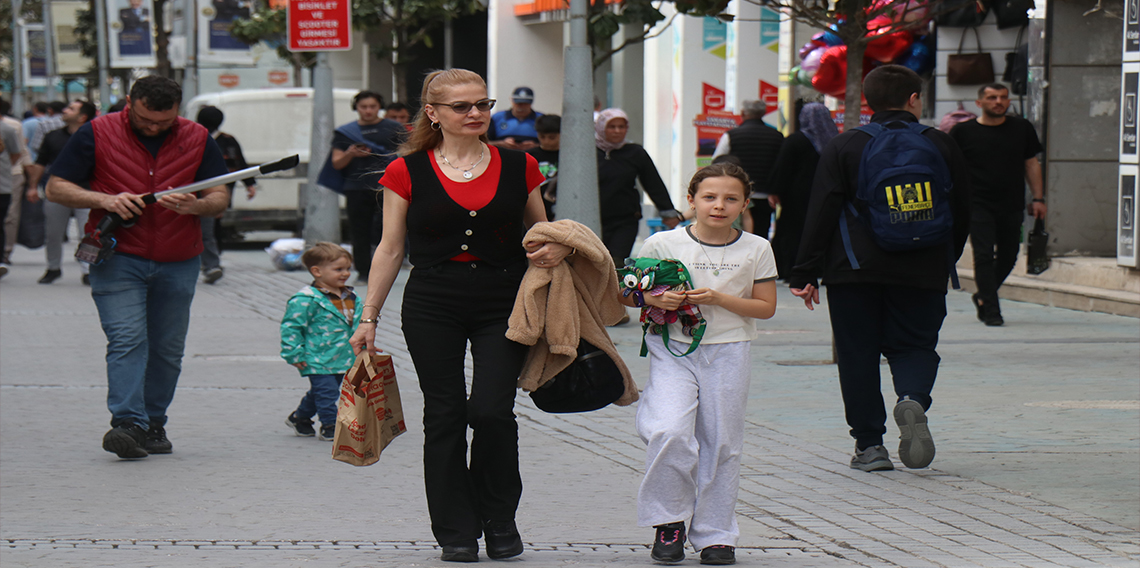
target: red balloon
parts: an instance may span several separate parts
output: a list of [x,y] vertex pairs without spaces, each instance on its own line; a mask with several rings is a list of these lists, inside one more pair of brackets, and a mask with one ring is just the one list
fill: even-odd
[[842,97],[846,89],[846,82],[847,64],[846,60],[847,46],[833,46],[825,51],[821,58],[819,68],[812,78],[812,88],[824,94],[836,97]]
[[908,31],[899,31],[891,33],[884,33],[893,20],[888,16],[883,15],[870,20],[867,25],[870,36],[876,36],[866,47],[865,56],[871,59],[885,63],[889,63],[897,59],[907,51],[913,43],[913,35]]

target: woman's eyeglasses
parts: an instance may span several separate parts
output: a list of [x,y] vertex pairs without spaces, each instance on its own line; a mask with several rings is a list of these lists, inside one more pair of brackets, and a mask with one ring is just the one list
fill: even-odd
[[467,114],[473,106],[481,112],[486,112],[492,109],[496,103],[496,99],[483,99],[473,103],[469,102],[439,103],[428,103],[434,106],[443,106],[448,107],[454,112],[458,114]]

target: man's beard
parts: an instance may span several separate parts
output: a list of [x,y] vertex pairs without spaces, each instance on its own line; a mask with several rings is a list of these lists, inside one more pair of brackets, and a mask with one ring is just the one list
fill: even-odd
[[987,116],[991,118],[999,118],[1005,116],[1007,109],[1008,108],[1004,108],[999,112],[995,110],[983,109],[983,113]]

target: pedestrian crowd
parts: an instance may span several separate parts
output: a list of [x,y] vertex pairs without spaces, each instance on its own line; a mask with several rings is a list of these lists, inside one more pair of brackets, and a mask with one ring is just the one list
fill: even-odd
[[[638,404],[634,421],[648,452],[638,496],[638,525],[655,529],[651,558],[662,563],[680,562],[689,543],[705,564],[733,564],[739,532],[735,514],[755,323],[774,316],[779,279],[812,311],[826,286],[842,398],[855,449],[849,467],[869,472],[895,468],[885,441],[887,409],[880,390],[880,357],[887,360],[896,396],[892,414],[899,428],[898,459],[908,468],[927,468],[936,454],[928,418],[938,366],[937,339],[946,314],[946,291],[968,238],[974,247],[977,318],[989,327],[1003,324],[997,290],[1013,268],[1024,212],[1041,220],[1047,213],[1038,155],[1042,147],[1029,121],[1007,114],[1009,89],[996,83],[978,90],[979,116],[944,131],[923,125],[922,79],[906,67],[885,64],[866,75],[862,91],[874,113],[868,125],[840,133],[828,108],[817,102],[798,103],[789,137],[767,124],[762,101],[744,101],[739,125],[720,136],[709,165],[693,174],[679,210],[647,149],[630,139],[630,118],[622,109],[594,106],[601,234],[568,219],[557,219],[561,118],[535,110],[536,91],[523,85],[511,91],[509,108],[497,112],[482,76],[459,68],[432,72],[424,79],[418,110],[365,89],[351,100],[358,119],[337,127],[319,182],[346,197],[352,252],[332,242],[315,243],[300,258],[313,280],[288,300],[281,323],[281,357],[309,381],[309,389],[284,421],[295,435],[333,441],[342,379],[359,355],[374,354],[382,310],[404,262],[413,265],[400,307],[401,325],[424,398],[424,477],[431,528],[446,561],[477,562],[480,537],[490,559],[517,557],[525,548],[515,519],[523,488],[514,404],[517,388],[549,393],[599,354],[633,382],[603,328],[630,321],[625,308],[640,308],[650,371],[640,394],[634,386],[603,403]],[[221,280],[222,215],[232,202],[233,180],[190,193],[153,194],[248,168],[238,140],[222,131],[224,111],[207,105],[191,120],[179,116],[182,89],[170,79],[153,76],[136,80],[120,111],[100,114],[91,102],[37,103],[23,124],[7,116],[9,105],[0,99],[0,218],[18,200],[43,206],[47,269],[39,283],[50,284],[63,276],[62,245],[71,218],[82,224],[80,275],[91,290],[107,340],[108,409],[113,417],[102,448],[126,460],[173,452],[165,427],[180,371],[195,283]],[[642,223],[643,191],[656,208],[662,226],[632,255]],[[353,272],[368,291],[359,296],[348,283]],[[257,194],[256,178],[243,179],[248,200]],[[463,367],[469,355],[474,366],[469,388]],[[10,251],[11,234],[0,233],[0,243]],[[603,273],[601,288],[583,283]]]

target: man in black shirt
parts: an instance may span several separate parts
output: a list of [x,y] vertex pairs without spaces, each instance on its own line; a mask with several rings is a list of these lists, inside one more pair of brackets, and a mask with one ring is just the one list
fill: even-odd
[[[953,219],[952,247],[942,244],[913,250],[887,251],[878,245],[863,218],[850,213],[849,204],[862,207],[855,199],[863,154],[872,138],[868,133],[853,129],[833,138],[822,151],[814,181],[799,253],[789,280],[792,293],[803,299],[810,310],[819,300],[816,278],[822,275],[827,294],[845,414],[857,447],[849,467],[866,471],[890,470],[894,468],[883,442],[887,417],[880,385],[880,357],[887,357],[898,401],[893,413],[900,430],[899,458],[909,468],[926,468],[936,453],[925,415],[932,405],[931,395],[941,358],[936,351],[940,329],[946,314],[948,272],[963,250],[969,231],[969,174],[960,152],[949,135],[930,127],[921,134],[934,144],[949,170],[951,181],[949,203]],[[910,69],[896,65],[885,65],[870,72],[864,80],[864,95],[874,114],[871,121],[891,128],[908,127],[900,123],[916,123],[922,111],[922,79]],[[846,216],[847,234],[839,229],[841,216]],[[857,262],[851,263],[844,247],[849,245]]]
[[[1032,124],[1020,117],[1005,115],[1010,105],[1008,88],[999,83],[981,87],[976,105],[983,111],[979,118],[956,124],[950,134],[960,147],[969,166],[972,186],[971,233],[977,291],[972,298],[977,310],[977,317],[988,326],[999,326],[1004,323],[999,306],[998,290],[1015,265],[1020,239],[1024,208],[1035,218],[1043,220],[1047,211],[1044,199],[1041,167],[1037,157],[1042,148]],[[1034,197],[1026,209],[1025,184],[1027,180]]]
[[380,118],[383,101],[379,93],[362,91],[353,98],[353,108],[358,114],[358,121],[339,126],[334,133],[331,156],[331,166],[340,172],[344,180],[342,189],[345,196],[358,281],[367,281],[374,247],[379,244],[382,233],[383,213],[379,182],[386,167],[395,157],[395,153],[405,131],[402,125],[394,121]]
[[[29,169],[29,184],[25,199],[35,204],[40,198],[40,184],[44,171],[54,163],[72,136],[81,126],[94,119],[97,113],[96,108],[91,102],[76,100],[62,110],[61,115],[65,127],[49,132],[44,136],[35,163]],[[38,282],[42,284],[50,284],[62,276],[62,243],[71,217],[75,217],[79,225],[79,232],[83,234],[83,226],[87,221],[89,209],[68,207],[58,203],[48,201],[44,203],[45,229],[45,252],[47,263],[47,270]],[[88,284],[88,265],[80,263],[83,283]]]

